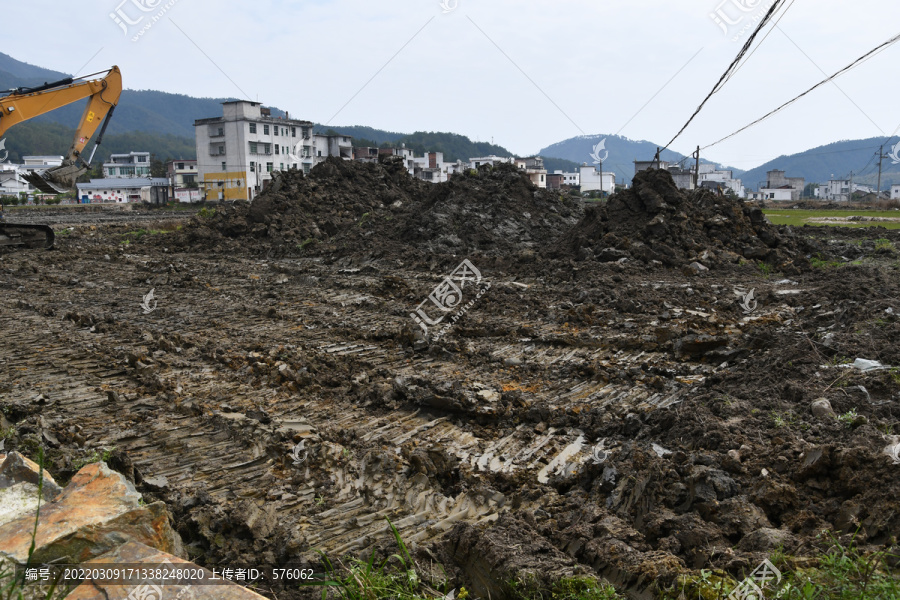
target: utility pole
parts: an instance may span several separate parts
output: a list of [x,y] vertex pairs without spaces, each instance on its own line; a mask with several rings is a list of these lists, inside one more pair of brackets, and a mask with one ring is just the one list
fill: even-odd
[[601,195],[600,197],[602,200],[604,191],[603,188],[603,174],[602,165],[602,161],[603,160],[599,161],[600,181],[600,189]]
[[853,186],[852,182],[853,176],[853,171],[851,170],[850,174],[849,185],[849,189],[848,202],[852,202]]
[[878,180],[876,192],[876,201],[880,195],[881,189],[882,164],[883,159],[885,156],[883,152],[884,145],[883,143],[878,152],[879,154],[879,165]]
[[699,175],[699,168],[700,152],[700,148],[698,144],[694,158],[696,159],[695,166],[695,172],[694,176],[695,184],[695,188],[700,188]]

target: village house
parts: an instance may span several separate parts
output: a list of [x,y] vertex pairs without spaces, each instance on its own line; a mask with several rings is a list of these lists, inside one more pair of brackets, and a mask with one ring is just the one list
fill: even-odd
[[196,120],[194,124],[197,155],[197,179],[205,200],[251,200],[260,193],[276,171],[300,169],[306,173],[330,156],[353,160],[352,136],[315,134],[312,122],[274,116],[258,102],[244,101],[223,102],[223,116]]

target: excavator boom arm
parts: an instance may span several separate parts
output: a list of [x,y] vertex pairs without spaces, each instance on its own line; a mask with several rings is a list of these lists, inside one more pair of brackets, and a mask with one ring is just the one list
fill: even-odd
[[31,89],[13,91],[10,95],[0,98],[0,139],[10,127],[85,98],[89,99],[71,146],[62,165],[45,172],[43,178],[33,174],[26,179],[44,192],[58,193],[61,188],[71,189],[78,175],[87,170],[88,164],[80,158],[85,146],[118,103],[122,90],[121,71],[114,65],[103,78],[75,82],[69,79]]

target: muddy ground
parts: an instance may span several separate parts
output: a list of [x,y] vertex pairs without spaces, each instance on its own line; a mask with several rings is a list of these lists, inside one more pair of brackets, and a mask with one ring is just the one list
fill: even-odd
[[[389,517],[422,565],[442,565],[448,576],[480,597],[502,597],[516,578],[543,584],[579,572],[605,577],[630,597],[652,597],[682,574],[720,567],[739,579],[779,546],[801,563],[821,552],[823,529],[872,549],[898,548],[900,466],[885,449],[900,442],[900,373],[889,368],[862,371],[849,365],[860,358],[900,367],[900,233],[879,229],[775,228],[751,208],[719,197],[677,195],[663,178],[638,178],[636,189],[599,206],[532,188],[508,171],[483,172],[439,187],[410,181],[388,165],[345,171],[331,164],[318,178],[287,178],[258,204],[220,209],[212,217],[134,212],[91,221],[91,215],[58,214],[56,250],[0,251],[0,402],[7,449],[48,449],[50,472],[63,484],[83,462],[103,454],[149,497],[165,499],[193,560],[206,566],[277,565],[317,558],[316,549],[336,558],[395,551],[384,517]],[[432,321],[443,312],[427,297],[455,272],[434,297],[454,309],[427,333],[411,316],[419,306]],[[812,403],[827,398],[834,414],[813,415]],[[264,590],[272,598],[302,597],[297,589]],[[167,234],[125,235],[138,229],[174,230]],[[465,258],[477,272],[456,270]],[[331,195],[325,210],[314,194]]]

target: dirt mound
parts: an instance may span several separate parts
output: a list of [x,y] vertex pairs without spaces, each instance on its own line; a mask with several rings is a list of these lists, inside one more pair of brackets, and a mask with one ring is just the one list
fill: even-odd
[[429,185],[410,177],[400,161],[389,160],[376,165],[330,158],[325,162],[315,167],[307,178],[301,171],[278,172],[268,187],[252,203],[238,202],[226,209],[217,209],[213,215],[201,214],[178,234],[166,240],[167,245],[201,247],[232,240],[255,243],[259,247],[299,246],[303,248],[313,242],[328,239],[358,224],[374,211],[398,202],[404,203],[421,196]]
[[271,185],[252,203],[237,203],[210,216],[199,216],[179,234],[165,239],[166,246],[203,248],[239,240],[243,249],[282,256],[292,254],[382,257],[397,254],[482,254],[505,255],[538,248],[546,240],[557,239],[583,216],[582,201],[537,188],[511,164],[469,172],[446,183],[432,184],[411,177],[400,160],[389,158],[376,165],[330,158],[305,177],[301,172],[291,171],[278,174]]
[[654,261],[670,266],[684,265],[696,261],[706,268],[716,264],[738,262],[741,258],[765,261],[791,273],[791,262],[796,250],[796,242],[788,235],[783,235],[767,221],[761,210],[705,189],[688,192],[677,188],[669,172],[664,170],[648,170],[637,174],[630,189],[618,192],[611,197],[606,205],[590,208],[580,223],[558,243],[554,253],[559,256],[575,256],[582,260],[595,258],[603,262],[612,262],[625,258],[637,259],[647,263]]
[[455,254],[471,252],[493,255],[506,255],[524,251],[535,251],[559,237],[576,224],[583,214],[582,200],[569,198],[550,191],[538,189],[512,165],[500,165],[490,169],[486,168],[457,177],[446,183],[435,185],[426,198],[409,209],[401,222],[394,227],[390,237],[430,252]]

